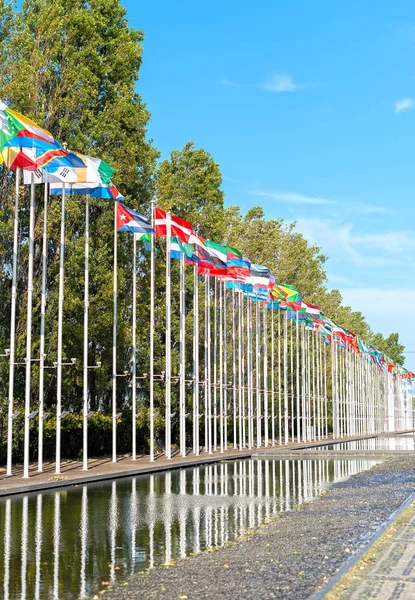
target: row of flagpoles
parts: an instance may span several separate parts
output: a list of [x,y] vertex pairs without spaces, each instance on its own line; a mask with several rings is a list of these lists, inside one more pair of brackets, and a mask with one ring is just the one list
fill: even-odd
[[[12,475],[12,452],[14,409],[15,332],[16,314],[19,198],[19,185],[23,169],[23,181],[30,186],[30,210],[25,374],[24,477],[29,477],[29,445],[30,419],[39,416],[38,470],[43,471],[44,372],[50,366],[45,364],[45,333],[47,253],[47,214],[49,193],[61,195],[61,215],[57,360],[55,364],[57,380],[56,417],[56,474],[61,471],[62,368],[76,361],[63,362],[63,330],[65,262],[65,199],[68,194],[85,195],[85,268],[83,380],[83,469],[88,469],[89,369],[100,367],[88,364],[89,255],[89,196],[114,200],[114,273],[112,400],[112,461],[117,461],[117,378],[132,375],[132,458],[136,459],[137,380],[147,376],[137,372],[136,310],[137,302],[137,241],[141,240],[150,251],[149,397],[150,461],[155,459],[155,417],[164,409],[166,458],[172,458],[174,420],[172,383],[179,382],[179,452],[186,457],[188,438],[195,455],[201,452],[201,433],[206,452],[225,451],[230,445],[239,449],[317,440],[328,437],[331,427],[335,438],[413,428],[411,381],[415,376],[405,369],[397,367],[379,352],[323,315],[319,307],[305,302],[293,286],[277,283],[268,268],[252,263],[234,248],[203,239],[194,232],[190,223],[152,205],[149,219],[121,204],[122,196],[111,182],[112,168],[101,160],[67,150],[44,129],[0,102],[0,157],[8,168],[16,171],[10,334],[7,463],[7,473]],[[132,369],[117,373],[117,299],[118,293],[117,243],[118,233],[133,233]],[[32,358],[32,311],[35,209],[35,185],[44,183],[44,206],[40,340],[40,357]],[[165,372],[154,374],[156,238],[165,238],[166,283]],[[180,366],[178,375],[172,372],[172,325],[171,258],[180,260]],[[185,272],[187,264],[193,268],[193,350],[191,376],[186,366],[186,309]],[[34,359],[40,363],[38,411],[31,411],[31,369]],[[165,405],[156,412],[154,402],[155,381],[165,386]],[[199,307],[199,285],[201,277],[204,283],[204,310]],[[186,422],[192,422],[191,437],[186,431]],[[202,345],[200,341],[200,322],[204,324]]]

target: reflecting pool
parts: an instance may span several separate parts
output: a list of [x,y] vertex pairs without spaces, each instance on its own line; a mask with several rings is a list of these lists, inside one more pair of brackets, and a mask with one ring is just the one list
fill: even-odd
[[233,541],[245,531],[302,502],[315,498],[330,484],[378,464],[380,460],[303,460],[251,459],[220,463],[69,488],[8,498],[0,500],[0,596],[6,600],[23,599],[71,599],[92,596],[117,581],[123,581],[132,573]]
[[415,439],[414,435],[400,435],[393,437],[378,437],[353,441],[343,442],[338,442],[334,444],[308,448],[308,450],[340,451],[345,450],[367,451],[376,450],[415,450]]

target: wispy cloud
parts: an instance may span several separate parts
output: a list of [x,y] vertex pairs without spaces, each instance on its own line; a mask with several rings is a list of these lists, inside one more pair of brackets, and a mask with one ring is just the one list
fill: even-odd
[[330,212],[335,216],[341,211],[343,212],[369,214],[384,213],[388,211],[384,206],[377,204],[372,204],[364,202],[357,202],[349,200],[345,201],[317,196],[306,195],[293,192],[270,191],[256,190],[249,189],[246,193],[268,199],[290,204],[319,205],[326,206],[328,211],[331,206]]
[[332,257],[340,257],[360,267],[395,265],[401,262],[403,257],[408,254],[413,254],[415,247],[415,232],[407,230],[395,231],[372,234],[356,233],[354,225],[333,219],[314,218],[297,218],[297,230],[303,234],[309,242],[316,244]]
[[244,87],[241,84],[234,82],[226,78],[221,78],[217,80],[216,81],[217,84],[229,87],[238,87],[236,88]]
[[414,107],[414,99],[410,97],[405,97],[395,102],[395,113],[399,113],[410,110]]
[[267,91],[279,93],[286,92],[292,92],[296,91],[305,87],[304,85],[296,83],[291,75],[283,74],[274,74],[263,84],[258,86]]
[[263,197],[281,201],[290,203],[299,204],[322,205],[334,205],[338,204],[338,201],[330,199],[325,198],[308,196],[296,193],[274,192],[261,191],[249,190],[248,193]]

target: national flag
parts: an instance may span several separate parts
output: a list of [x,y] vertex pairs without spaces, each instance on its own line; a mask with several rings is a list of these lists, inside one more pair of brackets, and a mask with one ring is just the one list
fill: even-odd
[[50,132],[42,128],[32,121],[23,115],[14,111],[0,100],[0,150],[2,157],[2,161],[9,169],[24,168],[22,169],[34,170],[38,165],[37,161],[40,155],[47,153],[60,156],[67,154],[61,144],[54,138]]
[[127,207],[118,201],[116,204],[116,224],[117,232],[143,233],[152,235],[154,232],[148,219],[139,213]]
[[[189,240],[192,234],[192,226],[189,222],[169,214],[170,222],[170,231],[171,235],[178,237],[182,242],[189,243]],[[166,237],[167,233],[167,213],[163,209],[157,208],[155,210],[155,231],[157,237]]]
[[[55,139],[50,132],[36,124],[36,123],[23,115],[9,108],[5,103],[0,100],[0,148],[7,144],[11,147],[22,147],[20,143],[25,138],[30,138],[34,144],[37,141],[42,141],[58,147],[63,147]],[[14,140],[12,144],[9,143]]]
[[300,311],[304,314],[306,314],[312,317],[317,316],[319,317],[320,315],[321,310],[319,306],[306,303],[305,301],[302,301]]
[[250,273],[251,264],[249,260],[241,256],[238,256],[232,252],[229,252],[227,258],[227,266],[228,274],[233,277],[244,280],[249,277]]
[[193,249],[191,245],[183,242],[176,236],[171,236],[170,249],[170,254],[171,258],[180,260],[183,254],[185,257],[185,261],[189,263],[194,263],[199,261],[198,257],[193,253]]
[[226,246],[219,244],[210,240],[206,240],[204,246],[208,253],[212,256],[217,258],[224,266],[226,268],[228,252]]
[[[93,198],[99,198],[118,201],[125,198],[113,184],[85,183],[71,183],[65,185],[65,193],[68,195],[88,195]],[[61,183],[50,183],[50,195],[62,195],[63,187]]]
[[283,300],[298,301],[299,295],[298,290],[293,286],[285,284],[280,284],[275,283],[271,289],[271,294],[273,298],[277,298]]
[[251,263],[250,271],[250,275],[247,281],[252,284],[256,288],[268,288],[269,281],[270,275],[270,270],[266,267],[259,265]]

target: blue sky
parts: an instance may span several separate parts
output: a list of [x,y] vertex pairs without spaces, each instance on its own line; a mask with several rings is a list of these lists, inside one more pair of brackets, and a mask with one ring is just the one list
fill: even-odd
[[[372,328],[385,334],[398,330],[408,350],[415,350],[415,327],[410,311],[415,302],[415,228],[413,223],[415,184],[415,6],[412,0],[375,0],[335,3],[329,0],[288,2],[269,0],[257,3],[230,0],[205,3],[185,1],[144,3],[124,0],[131,25],[145,31],[143,64],[138,87],[152,115],[149,133],[164,157],[190,140],[211,152],[222,168],[226,204],[239,204],[244,212],[253,205],[263,205],[267,217],[295,220],[299,231],[319,245],[328,257],[329,287],[340,288],[346,303],[363,312]],[[407,366],[415,371],[415,354],[408,355]]]

